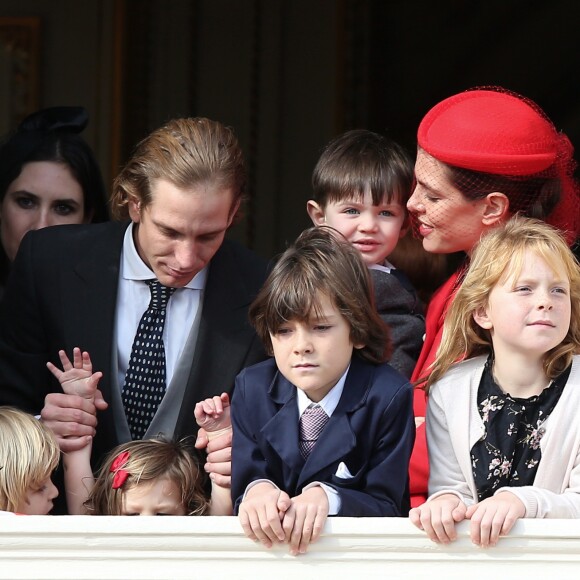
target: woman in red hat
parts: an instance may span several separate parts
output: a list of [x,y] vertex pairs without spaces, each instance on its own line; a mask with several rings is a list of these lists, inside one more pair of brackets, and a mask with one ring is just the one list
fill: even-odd
[[[465,252],[467,259],[482,235],[516,213],[546,221],[562,230],[571,245],[580,233],[580,205],[579,188],[573,177],[575,165],[572,146],[567,136],[558,131],[546,115],[533,101],[498,87],[467,90],[444,100],[431,109],[422,120],[418,130],[418,151],[415,169],[416,186],[407,206],[413,218],[415,230],[421,236],[425,250],[435,253]],[[433,296],[427,312],[425,342],[411,380],[422,383],[428,375],[441,339],[443,319],[466,271],[464,264]],[[411,504],[418,507],[427,497],[428,463],[424,424],[426,397],[422,389],[418,387],[415,391],[415,413],[418,429],[410,470]]]

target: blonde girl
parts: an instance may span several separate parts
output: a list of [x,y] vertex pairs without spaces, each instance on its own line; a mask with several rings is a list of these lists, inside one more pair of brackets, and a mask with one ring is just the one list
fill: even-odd
[[59,447],[51,431],[33,416],[14,408],[3,406],[0,410],[0,510],[7,512],[14,512],[31,515],[47,515],[52,509],[54,499],[58,496],[58,491],[52,482],[51,475],[58,465],[60,457]]
[[580,518],[580,331],[580,269],[564,238],[553,228],[538,220],[516,217],[482,238],[473,252],[470,267],[445,320],[442,341],[428,383],[427,438],[431,468],[429,480],[429,501],[410,512],[410,519],[434,541],[446,543],[456,538],[455,524],[464,519],[471,519],[470,534],[474,543],[485,547],[496,543],[500,535],[507,534],[518,518]]

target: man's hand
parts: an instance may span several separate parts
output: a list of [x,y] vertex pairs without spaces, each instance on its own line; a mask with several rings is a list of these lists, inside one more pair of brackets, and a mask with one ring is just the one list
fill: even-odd
[[269,548],[275,543],[285,542],[286,536],[280,521],[292,503],[287,494],[268,482],[263,482],[257,484],[250,489],[241,503],[239,510],[239,519],[246,536],[255,541],[260,541],[265,547]]
[[231,459],[232,431],[230,430],[210,441],[205,430],[200,427],[195,445],[196,449],[205,449],[207,453],[207,459],[204,468],[213,482],[221,487],[231,487]]
[[48,394],[45,399],[45,405],[41,412],[41,419],[54,433],[61,449],[65,453],[79,450],[86,446],[95,434],[95,429],[97,424],[96,411],[108,407],[97,390],[94,403],[79,396],[56,393]]
[[412,523],[420,529],[425,531],[429,538],[436,543],[442,543],[446,544],[456,539],[456,529],[455,525],[466,518],[467,507],[456,495],[447,493],[425,503],[409,512],[409,517]]
[[466,518],[471,520],[471,527],[470,531],[472,542],[484,548],[496,545],[500,535],[507,535],[517,520],[525,516],[525,505],[516,495],[508,491],[503,491],[476,504],[471,506],[467,509]]
[[291,507],[284,513],[282,524],[286,540],[290,545],[290,554],[295,555],[306,552],[308,545],[318,539],[323,530],[329,510],[328,498],[322,486],[314,486],[291,499]]
[[59,351],[59,356],[63,367],[62,371],[48,361],[47,367],[60,383],[65,393],[52,393],[47,395],[45,399],[45,405],[41,412],[41,419],[54,433],[62,451],[66,453],[77,451],[89,444],[96,432],[97,421],[96,417],[97,411],[106,409],[108,405],[104,400],[101,393],[97,388],[98,383],[103,374],[99,372],[93,373],[90,357],[87,352],[83,352],[78,348],[74,348],[72,364],[63,350]]

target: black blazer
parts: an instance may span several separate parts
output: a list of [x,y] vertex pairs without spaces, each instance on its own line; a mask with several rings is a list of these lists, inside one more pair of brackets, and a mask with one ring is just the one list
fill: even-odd
[[[75,345],[89,352],[95,369],[105,372],[99,386],[105,399],[111,401],[111,377],[116,371],[112,364],[115,345],[114,328],[118,280],[123,239],[128,223],[112,222],[101,224],[47,228],[27,234],[23,240],[0,307],[0,404],[12,405],[37,415],[43,407],[46,394],[60,391],[60,386],[45,367],[48,360],[59,366],[58,349],[65,349],[70,356]],[[196,402],[211,395],[232,391],[236,374],[243,368],[266,358],[263,348],[247,319],[248,307],[265,279],[267,265],[252,252],[233,242],[225,241],[211,261],[205,291],[196,349],[176,430],[177,437],[192,434],[197,431],[193,411]],[[93,446],[93,463],[117,444],[112,411],[108,410],[98,414],[99,424]]]

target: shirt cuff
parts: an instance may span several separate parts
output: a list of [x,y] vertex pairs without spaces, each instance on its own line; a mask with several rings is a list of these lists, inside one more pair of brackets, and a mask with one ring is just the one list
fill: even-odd
[[503,492],[509,492],[516,496],[522,503],[525,509],[525,518],[538,518],[538,503],[536,498],[526,493],[525,486],[511,487],[505,486],[496,490],[493,495],[494,497]]
[[339,492],[334,488],[324,483],[315,481],[310,483],[302,489],[302,493],[303,492],[313,487],[320,486],[325,492],[328,500],[329,508],[328,515],[333,516],[337,515],[339,513],[341,506],[341,500]]
[[445,489],[434,493],[428,497],[426,501],[428,502],[432,500],[436,499],[443,495],[450,494],[454,495],[467,506],[471,505],[475,503],[473,500],[466,498],[459,492],[454,490],[449,489]]
[[266,479],[257,479],[248,484],[245,490],[241,501],[243,502],[245,499],[248,492],[256,485],[260,483],[268,483],[272,485],[275,489],[280,489],[275,483],[270,480]]

